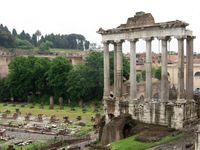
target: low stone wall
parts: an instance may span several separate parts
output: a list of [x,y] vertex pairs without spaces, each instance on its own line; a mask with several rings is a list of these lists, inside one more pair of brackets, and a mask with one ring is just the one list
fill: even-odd
[[123,114],[127,113],[131,115],[133,119],[141,121],[147,123],[151,124],[155,124],[167,126],[171,128],[179,129],[183,129],[184,127],[194,123],[197,119],[196,104],[194,100],[186,100],[184,99],[175,101],[161,102],[162,101],[156,99],[149,102],[142,101],[138,100],[131,103],[128,101],[121,101],[117,102],[116,100],[107,100],[106,104],[103,105],[106,106],[106,114],[113,114],[115,117],[120,115]]

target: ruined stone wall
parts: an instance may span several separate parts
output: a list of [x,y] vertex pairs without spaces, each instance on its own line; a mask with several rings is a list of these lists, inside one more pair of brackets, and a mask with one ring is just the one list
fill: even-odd
[[0,76],[2,77],[6,77],[7,76],[9,71],[8,67],[9,61],[10,63],[10,58],[8,57],[0,56]]

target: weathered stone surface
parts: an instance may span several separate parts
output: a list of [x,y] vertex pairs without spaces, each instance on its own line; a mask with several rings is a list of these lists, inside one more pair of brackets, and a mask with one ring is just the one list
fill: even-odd
[[109,123],[104,126],[101,139],[101,143],[104,145],[112,142],[118,140],[122,139],[131,135],[131,130],[135,125],[135,121],[133,120],[132,119],[131,115],[126,114],[115,118],[109,122]]

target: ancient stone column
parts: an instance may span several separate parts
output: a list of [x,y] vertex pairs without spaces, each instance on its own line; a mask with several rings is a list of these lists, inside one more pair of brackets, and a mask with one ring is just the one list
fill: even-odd
[[130,100],[132,101],[137,99],[137,88],[136,83],[137,85],[136,76],[136,45],[137,39],[134,39],[130,41]]
[[104,47],[104,99],[108,99],[110,94],[110,75],[109,71],[110,73],[109,60],[109,43],[107,42],[105,42],[103,43]]
[[123,78],[122,80],[123,76],[123,64],[122,59],[123,59],[122,55],[123,57],[122,50],[122,42],[124,41],[116,41],[117,47],[117,55],[116,53],[117,57],[117,72],[116,70],[117,74],[117,87],[116,96],[119,100],[122,96],[122,88]]
[[115,97],[116,97],[117,87],[117,45],[118,44],[114,43],[114,85],[113,89],[114,93],[113,92],[114,96]]
[[59,105],[60,109],[64,109],[63,102],[63,97],[59,97]]
[[178,101],[179,99],[183,99],[184,97],[184,37],[177,37],[178,43],[178,77],[177,90],[178,94],[177,97]]
[[151,47],[151,43],[153,39],[154,38],[147,38],[145,39],[146,43],[146,61],[145,65],[146,69],[146,90],[145,101],[150,101],[152,97],[152,54]]
[[193,98],[193,39],[196,37],[187,37],[187,41],[186,39],[187,44],[186,57],[186,96],[187,94],[186,98],[189,100],[192,100]]
[[168,89],[169,91],[168,84],[168,79],[167,64],[167,42],[169,39],[169,37],[162,37],[160,38],[161,42],[162,51],[161,62],[161,68],[162,66],[161,71],[161,101],[163,102],[168,100],[169,97],[168,93],[169,95]]
[[52,96],[50,96],[50,106],[49,107],[50,109],[54,109],[54,97]]

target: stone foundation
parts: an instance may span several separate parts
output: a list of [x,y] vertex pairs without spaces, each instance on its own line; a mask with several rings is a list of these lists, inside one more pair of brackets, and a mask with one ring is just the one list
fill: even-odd
[[[107,109],[106,114],[112,114],[116,117],[120,115],[121,114],[125,114],[127,113],[131,115],[133,119],[138,120],[145,123],[162,125],[167,126],[170,128],[181,129],[191,124],[197,119],[196,106],[195,102],[192,100],[179,99],[181,100],[173,101],[175,102],[170,101],[166,102],[161,102],[160,100],[156,101],[153,100],[149,102],[140,102],[139,100],[135,100],[135,101],[131,103],[128,101],[120,101],[120,102],[112,100],[113,101],[107,101],[105,104],[107,105],[105,106]],[[109,120],[106,121],[109,122]]]

